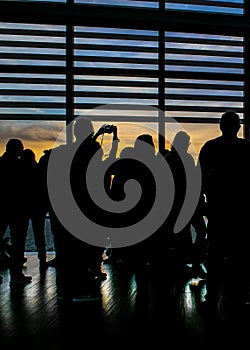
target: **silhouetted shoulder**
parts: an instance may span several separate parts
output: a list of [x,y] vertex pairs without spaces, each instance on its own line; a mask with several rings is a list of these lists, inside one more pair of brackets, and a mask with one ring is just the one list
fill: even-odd
[[223,141],[223,140],[221,136],[213,139],[211,139],[206,141],[201,148],[201,151],[208,148],[213,147],[215,147]]
[[222,154],[228,158],[233,157],[239,155],[243,156],[250,152],[250,143],[248,140],[241,138],[236,138],[232,140],[229,140],[222,137],[217,137],[217,138],[206,141],[205,143],[200,150],[199,158],[201,161],[203,157],[210,157],[217,158]]

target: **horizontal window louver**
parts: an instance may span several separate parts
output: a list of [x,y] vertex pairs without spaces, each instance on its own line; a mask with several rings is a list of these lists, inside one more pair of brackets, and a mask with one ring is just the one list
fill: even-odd
[[119,0],[113,1],[115,0],[75,0],[75,3],[80,4],[90,4],[109,5],[113,5],[121,7],[132,7],[137,8],[135,7],[142,8],[159,8],[159,0]]
[[19,24],[12,24],[2,23],[0,30],[0,109],[2,119],[39,119],[43,120],[64,119],[65,115],[65,27],[54,26]]
[[[46,18],[35,18],[36,24],[31,24],[33,10],[37,14],[38,6],[28,13],[27,23],[0,23],[0,105],[1,119],[14,120],[66,120],[69,114],[71,100],[74,115],[93,112],[96,120],[102,120],[102,113],[111,115],[110,119],[117,120],[157,121],[158,115],[156,111],[145,111],[145,106],[165,108],[166,114],[187,122],[203,123],[215,121],[219,114],[226,109],[234,109],[243,116],[245,100],[245,78],[246,56],[244,51],[245,40],[243,36],[227,35],[222,27],[227,23],[223,20],[220,29],[224,35],[216,34],[216,26],[203,28],[206,33],[186,27],[183,33],[183,24],[185,20],[192,26],[191,15],[197,20],[197,11],[208,12],[206,18],[213,20],[213,14],[218,19],[218,13],[233,15],[235,29],[237,20],[241,21],[246,5],[243,0],[168,0],[164,2],[154,1],[125,1],[94,0],[89,2],[84,0],[66,1],[45,1],[33,0],[19,3],[42,3],[43,12],[45,6],[53,10],[48,4],[58,3],[59,14],[49,21],[59,21],[61,13],[66,21],[65,25],[54,24],[37,24],[46,22]],[[114,8],[123,6],[130,7],[129,13],[135,16],[127,28],[119,27],[115,18],[110,19],[110,26],[97,26],[99,16],[98,5],[110,5]],[[72,11],[70,36],[72,32],[72,58],[70,50],[66,53],[67,35],[67,8],[64,4],[77,5],[77,10],[86,9],[86,4],[96,5],[96,14],[89,12],[93,18],[93,25],[79,25],[80,16]],[[168,21],[161,22],[170,12],[172,22],[176,18],[175,27],[181,26],[179,33],[172,27],[168,31]],[[146,7],[142,12],[147,14],[147,21],[137,25],[135,18],[141,19],[137,7]],[[164,13],[164,5],[166,16],[159,19],[154,15]],[[100,111],[101,107],[111,105],[111,110]],[[148,20],[152,16],[152,28]],[[113,113],[112,105],[118,105]],[[243,32],[245,27],[240,27]],[[158,11],[159,5],[162,11]]]
[[75,33],[74,53],[75,79],[75,114],[84,113],[89,109],[92,109],[91,113],[94,113],[96,119],[101,118],[103,113],[108,114],[111,119],[118,120],[135,120],[140,117],[143,120],[155,117],[154,113],[145,113],[145,105],[156,107],[158,106],[158,33],[153,31],[125,30],[111,28],[107,29],[103,28],[95,28],[75,27]]
[[[58,3],[65,3],[68,1],[66,0],[13,0],[16,1],[29,3],[51,3],[49,4]],[[3,0],[1,1],[5,1],[8,2],[12,0]]]
[[171,116],[183,118],[194,122],[198,117],[200,122],[208,121],[210,122],[222,112],[228,109],[233,109],[242,115],[243,111],[244,62],[243,58],[244,54],[243,38],[226,36],[194,34],[190,33],[169,33],[167,32],[165,36],[165,67],[166,85],[165,96],[166,110]]
[[[167,0],[163,1],[159,0],[98,0],[73,0],[69,1],[65,0],[25,0],[25,2],[48,3],[67,3],[76,4],[80,4],[103,5],[120,7],[133,8],[148,8],[157,9],[161,6],[165,4],[165,8],[168,9],[187,11],[218,13],[234,14],[241,15],[244,13],[244,0],[232,0],[228,1],[224,0]],[[4,0],[7,2],[10,0]]]
[[[61,3],[80,4],[103,5],[123,7],[140,8],[159,8],[159,0],[106,0],[69,0],[71,1],[63,0],[20,0],[20,2],[24,1],[34,3],[34,2],[39,3]],[[2,0],[5,1],[11,1],[9,0]]]
[[166,0],[165,5],[166,9],[173,9],[177,10],[197,12],[197,11],[202,12],[216,13],[233,14],[242,15],[244,12],[244,0],[224,1],[226,0]]

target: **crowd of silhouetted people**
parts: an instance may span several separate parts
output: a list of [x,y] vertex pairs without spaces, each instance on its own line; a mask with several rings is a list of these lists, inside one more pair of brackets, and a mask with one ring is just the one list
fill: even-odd
[[[92,122],[88,118],[77,117],[74,124],[74,142],[45,151],[43,156],[37,161],[33,149],[25,149],[21,140],[13,137],[7,142],[5,151],[0,158],[1,199],[0,204],[0,246],[2,261],[4,252],[7,254],[11,285],[31,283],[33,277],[23,274],[25,247],[29,223],[31,223],[38,255],[40,273],[44,274],[49,266],[56,267],[57,298],[64,300],[97,300],[101,298],[100,283],[107,277],[101,268],[102,263],[120,264],[132,270],[138,283],[144,279],[149,269],[155,274],[164,264],[169,264],[177,276],[187,273],[191,276],[206,280],[207,292],[205,304],[212,310],[217,308],[220,296],[220,283],[225,265],[229,266],[232,283],[231,287],[234,300],[243,303],[248,292],[249,246],[250,240],[248,210],[250,170],[248,164],[250,157],[250,142],[237,136],[241,126],[239,115],[232,111],[227,111],[221,116],[220,123],[221,136],[204,142],[196,162],[188,151],[190,143],[190,135],[184,131],[177,132],[170,148],[158,154],[151,134],[140,134],[136,139],[133,147],[124,147],[117,158],[117,151],[119,139],[116,126],[103,125],[95,134]],[[103,247],[88,242],[72,233],[67,225],[63,221],[50,199],[48,188],[48,165],[52,155],[59,162],[72,153],[69,178],[72,195],[77,206],[84,214],[88,220],[104,227],[129,227],[137,224],[150,213],[158,191],[161,191],[150,168],[150,164],[155,164],[163,158],[170,168],[174,189],[173,203],[166,217],[153,234],[134,244],[118,247]],[[118,203],[126,199],[126,184],[132,179],[139,183],[142,189],[140,198],[134,207],[125,212],[110,212],[98,206],[91,196],[88,186],[87,176],[90,161],[95,159],[95,172],[101,173],[105,163],[105,180],[95,186],[103,186],[111,200]],[[201,191],[194,210],[180,231],[175,234],[175,225],[186,201],[188,176],[195,180],[200,168],[201,174]],[[45,233],[45,219],[49,215],[55,250],[55,257],[53,265],[47,261]],[[102,146],[97,138],[105,133],[113,134],[112,148],[108,157],[104,158]],[[10,231],[10,244],[5,241],[4,236],[8,226]],[[246,281],[241,288],[233,282],[236,278]],[[62,179],[59,171],[56,175],[59,186]],[[67,199],[62,196],[62,217],[64,208],[63,201]],[[160,211],[168,210],[163,203]],[[166,178],[166,187],[171,179]],[[84,224],[81,228],[84,237]],[[107,257],[104,262],[104,251]],[[147,159],[146,163],[139,159]]]
[[[31,276],[25,276],[22,271],[24,262],[27,260],[24,255],[25,249],[25,245],[29,224],[31,222],[40,265],[40,271],[44,272],[47,267],[47,260],[44,225],[45,225],[45,220],[48,210],[46,178],[46,173],[43,172],[42,163],[36,161],[36,156],[33,150],[29,149],[24,149],[24,145],[20,139],[11,138],[7,143],[5,151],[0,160],[2,190],[1,205],[0,235],[3,252],[6,252],[5,259],[10,258],[8,262],[10,269],[11,283],[25,283],[31,281]],[[3,238],[9,226],[11,243],[7,245]]]

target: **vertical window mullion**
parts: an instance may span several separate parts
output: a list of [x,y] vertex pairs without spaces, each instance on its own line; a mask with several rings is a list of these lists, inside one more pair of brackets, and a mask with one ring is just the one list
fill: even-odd
[[[74,80],[73,76],[74,58],[74,27],[71,23],[66,25],[66,125],[68,126],[66,130],[66,142],[70,144],[73,140],[73,132],[72,127],[69,126],[74,118]],[[67,0],[67,5],[74,5],[74,0]]]
[[[159,110],[158,121],[159,126],[158,129],[158,142],[159,152],[163,152],[165,148],[165,31],[162,29],[159,30],[158,49],[159,49],[158,56],[159,63],[158,64],[158,106]],[[165,0],[159,0],[159,8],[160,12],[164,13],[165,11]]]

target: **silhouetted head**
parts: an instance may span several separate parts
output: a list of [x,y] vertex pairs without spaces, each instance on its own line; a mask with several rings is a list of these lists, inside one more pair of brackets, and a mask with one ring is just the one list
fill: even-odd
[[77,141],[82,141],[89,137],[92,137],[94,133],[94,130],[92,122],[87,118],[83,117],[77,117],[74,124],[74,134]]
[[232,111],[227,111],[229,112],[225,112],[221,117],[220,122],[220,129],[223,135],[231,137],[236,136],[240,128],[240,119],[238,114]]
[[30,163],[34,162],[36,157],[36,156],[33,150],[31,149],[24,149],[21,154],[20,158],[24,161]]
[[189,135],[184,131],[181,131],[177,132],[173,140],[171,149],[174,149],[179,153],[187,152],[188,148],[190,144],[190,135]]
[[130,146],[126,146],[128,147],[124,147],[121,151],[120,154],[120,158],[131,158],[133,156],[134,152],[134,148]]
[[21,154],[24,148],[22,141],[19,139],[17,139],[13,138],[8,141],[6,145],[6,152],[7,154],[15,157],[19,157]]
[[[155,155],[155,147],[152,135],[148,134],[142,134],[138,136],[137,137],[135,141],[134,146],[135,151],[140,152],[138,153],[142,152],[151,153],[152,151],[152,155]],[[148,147],[148,145],[150,146],[152,147]]]
[[149,144],[154,147],[155,147],[153,140],[153,139],[152,135],[148,134],[142,134],[138,136],[137,137],[135,141],[135,147],[138,141],[143,141]]

